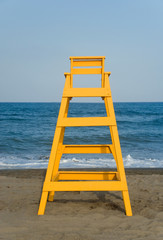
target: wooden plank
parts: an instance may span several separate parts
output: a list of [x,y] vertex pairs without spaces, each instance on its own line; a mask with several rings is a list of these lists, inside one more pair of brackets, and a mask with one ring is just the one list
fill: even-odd
[[72,60],[71,59],[79,60],[80,59],[93,59],[91,60],[99,59],[103,59],[104,58],[105,60],[105,56],[82,56],[78,57],[76,56],[72,56],[68,59]]
[[102,69],[100,68],[73,68],[72,70],[72,74],[101,74],[102,73]]
[[63,151],[62,149],[63,154],[77,154],[81,153],[79,154],[93,153],[100,154],[100,153],[104,154],[108,154],[112,153],[111,149],[112,145],[63,145]]
[[74,67],[90,67],[93,66],[91,67],[96,66],[102,66],[102,61],[98,60],[93,60],[95,61],[91,60],[89,61],[74,61],[73,64]]
[[116,125],[115,121],[113,120],[111,119],[113,118],[107,117],[83,117],[77,118],[73,117],[75,118],[66,118],[58,119],[57,127],[72,127],[89,126],[107,126]]
[[64,181],[60,182],[45,182],[44,184],[43,191],[118,191],[127,190],[125,186],[119,181]]
[[104,181],[109,180],[117,180],[117,172],[89,172],[85,171],[81,172],[77,171],[60,171],[59,174],[59,179],[57,180],[106,180]]
[[68,88],[63,91],[63,97],[106,97],[111,96],[108,89],[104,88]]

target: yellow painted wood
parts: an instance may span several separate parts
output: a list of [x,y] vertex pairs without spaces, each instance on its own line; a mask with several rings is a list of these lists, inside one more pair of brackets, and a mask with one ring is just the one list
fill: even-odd
[[57,174],[53,176],[53,182],[60,180],[59,179],[59,171]]
[[[60,160],[62,156],[62,150],[61,152],[62,147],[60,143],[59,143],[57,152],[54,164],[52,175],[51,181],[55,182],[58,181],[59,177],[59,173],[56,172],[58,172]],[[53,201],[55,192],[54,191],[50,191],[52,192],[49,192],[48,201]],[[64,133],[61,133],[61,137],[62,135]]]
[[122,182],[118,181],[65,181],[61,182],[46,182],[44,185],[43,190],[46,191],[118,191],[127,190],[123,184]]
[[63,93],[63,97],[102,97],[107,96],[109,97],[110,95],[109,90],[106,88],[67,88]]
[[63,127],[71,127],[88,126],[107,126],[114,125],[116,124],[114,120],[113,120],[109,117],[78,117],[77,118],[73,117],[68,117],[70,118],[63,118],[59,120],[58,121],[58,126]]
[[41,197],[39,208],[38,213],[38,215],[44,215],[46,204],[48,196],[48,191],[43,191]]
[[98,67],[102,65],[100,60],[96,60],[90,61],[87,60],[83,61],[79,60],[81,61],[74,61],[73,64],[74,67],[88,67],[92,66],[90,67],[98,66]]
[[124,199],[124,204],[126,212],[127,217],[128,216],[132,216],[132,211],[130,201],[128,190],[127,188],[126,190],[122,191],[123,201]]
[[[105,72],[104,74],[106,77],[111,75],[111,72]],[[107,83],[106,85],[108,85]]]
[[72,74],[76,74],[74,75],[79,74],[101,74],[102,73],[102,69],[100,68],[73,68],[72,73]]
[[[101,79],[101,88],[105,87],[104,86],[104,57],[101,62],[102,66]],[[103,95],[102,98],[103,100]]]
[[93,153],[98,154],[102,153],[100,154],[107,154],[112,153],[112,146],[110,145],[64,145],[62,146],[63,150],[62,149],[63,154],[80,154],[78,153],[82,154]]
[[101,59],[105,59],[105,56],[82,56],[78,57],[76,56],[72,56],[68,59],[73,60],[71,59],[78,60],[83,59],[87,60],[91,60],[92,58],[92,60]]
[[[132,216],[132,212],[131,207],[127,185],[120,144],[116,122],[109,80],[110,72],[104,72],[104,61],[105,57],[70,57],[71,62],[70,73],[65,73],[66,80],[62,99],[57,123],[52,146],[46,175],[39,207],[38,215],[44,215],[47,199],[53,201],[55,191],[121,191],[127,216]],[[82,153],[103,153],[108,154],[112,153],[117,165],[117,171],[113,172],[101,171],[97,172],[93,171],[59,171],[59,165],[62,154],[73,154]],[[107,144],[87,145],[63,145],[65,127],[76,127],[79,126],[109,126],[112,142],[111,146]],[[104,100],[107,116],[108,117],[69,118],[67,117],[68,113],[69,103],[72,97],[100,97]],[[101,88],[85,88],[87,89],[79,88],[73,88],[73,74],[101,74]]]
[[117,172],[104,172],[86,171],[59,171],[59,174],[55,177],[59,180],[118,180],[117,177]]

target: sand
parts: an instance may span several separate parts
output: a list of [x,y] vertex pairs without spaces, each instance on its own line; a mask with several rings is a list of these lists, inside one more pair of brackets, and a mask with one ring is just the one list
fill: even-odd
[[117,192],[57,192],[55,196],[55,202],[48,202],[44,216],[37,216],[37,214],[42,187],[45,174],[45,170],[0,170],[0,239],[33,240],[33,239],[80,240],[94,240],[98,239],[127,240],[140,239],[163,240],[163,169],[131,169],[126,171],[129,190],[133,213],[133,217],[129,217],[125,216],[123,203],[121,193]]

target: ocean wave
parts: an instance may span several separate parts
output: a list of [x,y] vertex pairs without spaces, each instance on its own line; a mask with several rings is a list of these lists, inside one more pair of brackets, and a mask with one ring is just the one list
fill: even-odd
[[18,163],[14,163],[10,164],[11,163],[6,163],[0,162],[0,169],[3,169],[3,167],[8,168],[15,168],[13,169],[18,168],[24,168],[29,167],[29,168],[33,166],[39,166],[40,169],[40,165],[47,165],[47,163],[46,162],[40,163],[41,162],[26,163],[21,163],[23,164]]
[[42,159],[35,159],[30,156],[26,156],[23,158],[18,157],[16,156],[10,155],[12,156],[1,156],[0,159],[0,169],[24,169],[29,168],[27,169],[34,168],[46,168],[48,163],[48,160],[44,158]]
[[[60,168],[115,168],[116,166],[115,160],[112,158],[100,158],[96,156],[94,157],[72,157],[62,158],[60,162]],[[43,168],[47,168],[48,162],[47,158],[49,157],[45,156],[41,159],[34,159],[30,160],[26,158],[25,159],[21,159],[16,157],[11,156],[11,157],[4,158],[6,157],[0,157],[0,169],[24,169],[37,168],[35,169]],[[144,159],[134,158],[129,154],[124,157],[123,156],[124,167],[129,168],[158,168],[163,166],[163,158],[162,160],[158,159],[146,158]]]
[[[1,111],[0,121],[2,119],[0,126],[1,135],[0,142],[0,168],[45,168],[47,167],[49,155],[55,130],[60,103],[0,103]],[[123,158],[125,167],[162,167],[163,151],[162,144],[163,134],[162,136],[163,118],[163,103],[115,103],[115,108],[119,134],[123,154]],[[66,128],[65,133],[64,144],[103,144],[110,143],[111,141],[108,127],[80,127]],[[65,167],[69,168],[74,167],[115,167],[115,162],[111,155],[99,156],[94,155],[89,157],[85,155],[63,155],[60,163],[60,167]],[[77,116],[100,116],[106,113],[104,104],[84,103],[73,103],[70,107],[69,111],[70,115]]]

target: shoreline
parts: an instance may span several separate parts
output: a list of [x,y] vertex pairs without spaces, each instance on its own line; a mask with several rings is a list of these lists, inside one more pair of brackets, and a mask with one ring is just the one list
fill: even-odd
[[[0,171],[0,176],[6,176],[20,178],[30,178],[41,177],[45,177],[47,169],[3,169],[1,170]],[[126,168],[125,170],[126,176],[129,175],[152,175],[154,174],[159,175],[163,175],[163,168]],[[73,168],[61,168],[60,171],[116,171],[116,169],[112,168]]]

